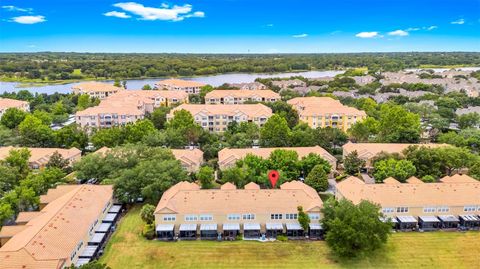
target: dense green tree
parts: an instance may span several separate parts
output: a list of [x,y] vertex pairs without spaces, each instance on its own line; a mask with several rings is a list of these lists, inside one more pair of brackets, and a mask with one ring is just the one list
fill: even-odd
[[203,189],[207,189],[212,188],[214,180],[214,169],[209,166],[202,166],[199,170],[196,175],[196,177],[199,181]]
[[140,212],[140,216],[143,221],[147,224],[152,224],[155,220],[154,211],[155,213],[155,206],[154,206],[150,204],[146,204],[144,205],[143,205]]
[[292,106],[287,103],[283,101],[275,101],[277,102],[270,103],[266,103],[267,107],[268,105],[272,110],[272,112],[284,118],[287,122],[289,128],[292,128],[297,125],[299,121],[299,117],[297,112]]
[[316,140],[316,131],[308,126],[308,124],[304,123],[299,123],[298,125],[294,127],[291,133],[290,142],[290,146],[299,147],[305,147],[312,146],[316,145],[317,141]]
[[47,147],[52,145],[54,140],[54,134],[50,127],[46,125],[39,119],[32,115],[27,115],[24,120],[20,123],[18,127],[21,138],[21,142],[23,146],[28,146]]
[[391,223],[385,223],[380,220],[381,215],[379,206],[364,200],[357,205],[345,199],[338,201],[332,198],[327,201],[322,208],[323,218],[321,221],[326,234],[325,237],[326,242],[336,255],[343,257],[350,257],[359,256],[374,252],[387,242],[388,237],[391,232]]
[[97,130],[91,137],[91,142],[98,148],[105,146],[108,147],[113,147],[118,146],[123,144],[125,140],[125,133],[123,129],[118,127],[113,127],[111,128],[105,128]]
[[170,112],[171,108],[169,107],[162,106],[155,109],[154,110],[149,116],[148,118],[152,121],[155,127],[156,128],[160,130],[160,129],[164,129],[165,125],[167,120],[166,119],[167,114]]
[[14,168],[16,169],[21,177],[20,179],[24,178],[30,171],[29,164],[29,159],[31,155],[30,151],[26,148],[22,148],[20,149],[14,149],[10,150],[8,156],[4,158],[5,159],[1,161],[1,163]]
[[379,138],[382,142],[395,143],[414,143],[419,141],[421,129],[419,115],[409,112],[401,106],[385,104],[380,108],[379,131]]
[[[313,168],[318,165],[322,166],[324,171],[328,174],[330,173],[332,168],[330,164],[330,163],[319,155],[314,153],[310,153],[300,159],[298,166],[300,168],[304,175],[308,175]],[[336,168],[334,167],[333,167],[334,170]]]
[[38,196],[42,194],[46,193],[49,188],[52,188],[58,184],[65,183],[66,181],[65,176],[66,176],[65,172],[58,168],[53,167],[43,169],[38,173],[30,173],[25,179],[20,182],[21,189],[29,189],[33,191],[35,196]]
[[380,124],[377,120],[372,117],[367,117],[365,120],[354,123],[348,131],[351,139],[352,140],[356,142],[368,142],[379,133],[380,128]]
[[64,147],[69,148],[73,147],[78,148],[83,150],[88,144],[88,136],[77,124],[72,124],[55,131],[55,144],[60,147]]
[[174,117],[167,122],[166,127],[167,131],[175,131],[184,141],[184,145],[195,143],[198,141],[203,131],[202,127],[197,124],[189,111],[181,109],[183,110],[178,110],[174,112]]
[[361,169],[365,167],[366,161],[358,157],[358,153],[356,150],[346,155],[343,161],[343,165],[346,173],[350,175],[356,175],[361,172],[360,171]]
[[310,218],[307,213],[305,213],[302,206],[299,206],[297,207],[298,221],[300,225],[304,231],[308,231],[310,222]]
[[405,182],[408,178],[416,174],[416,169],[412,162],[407,160],[386,159],[388,160],[382,160],[375,163],[373,176],[374,176],[376,182],[383,182],[383,180],[389,177],[393,177],[401,182]]
[[328,127],[324,128],[319,128],[315,129],[316,131],[316,138],[317,144],[332,154],[337,154],[341,152],[341,148],[348,140],[348,136],[342,130],[335,128]]
[[248,182],[246,181],[246,177],[244,169],[234,166],[236,167],[233,167],[222,170],[222,175],[221,180],[223,183],[230,182],[237,186],[239,188],[243,188]]
[[480,181],[480,160],[473,161],[469,169],[468,174],[470,176]]
[[151,121],[147,119],[143,120],[141,120],[134,122],[136,123],[128,124],[125,128],[125,134],[126,142],[133,143],[135,143],[141,141],[144,137],[149,135],[155,132],[156,129]]
[[327,190],[328,188],[328,177],[323,165],[316,165],[309,173],[305,180],[305,183],[316,190],[318,192],[323,192]]
[[1,118],[0,123],[5,126],[11,129],[16,128],[25,118],[27,114],[26,112],[17,108],[8,108],[4,113]]
[[288,125],[286,119],[276,114],[273,114],[267,121],[264,125],[260,130],[260,144],[265,147],[281,147],[288,146],[291,133],[291,131]]
[[142,90],[152,90],[152,87],[148,84],[144,84],[146,85],[142,86]]
[[298,157],[297,151],[289,150],[277,149],[272,151],[269,157],[268,162],[269,169],[277,170],[282,171],[281,176],[278,183],[282,183],[287,181],[294,180],[298,179],[300,175]]
[[0,196],[1,198],[4,194],[4,193],[9,191],[13,189],[18,183],[21,177],[17,169],[14,167],[9,166],[5,165],[0,165]]
[[477,113],[467,113],[469,114],[464,114],[459,116],[458,119],[458,124],[460,129],[464,129],[471,128],[478,126],[480,123],[480,115]]

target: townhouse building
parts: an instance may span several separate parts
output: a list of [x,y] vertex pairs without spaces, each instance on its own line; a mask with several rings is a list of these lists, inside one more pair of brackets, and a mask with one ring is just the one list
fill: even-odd
[[272,85],[278,87],[282,89],[284,89],[292,87],[306,87],[307,83],[303,81],[298,79],[295,79],[291,80],[284,80],[272,81]]
[[308,124],[312,128],[323,128],[327,127],[336,128],[346,131],[355,123],[361,121],[367,117],[365,112],[352,107],[345,106],[339,101],[329,97],[297,97],[286,102],[293,106],[298,112],[300,120]]
[[248,83],[233,83],[229,84],[230,87],[237,88],[241,90],[266,90],[267,88],[267,86],[259,82],[252,82]]
[[72,86],[72,90],[74,94],[88,94],[90,97],[95,98],[102,100],[120,91],[121,91],[125,90],[121,87],[117,87],[110,83],[94,82],[83,82],[85,83],[80,83]]
[[12,99],[6,98],[0,98],[0,120],[8,108],[16,108],[23,111],[28,112],[30,111],[30,107],[28,102],[26,101]]
[[[77,161],[81,160],[81,151],[76,148],[65,149],[61,148],[37,148],[27,147],[30,153],[29,164],[30,168],[35,169],[43,168],[49,161],[52,155],[57,152],[62,156],[62,158],[68,161],[70,165]],[[2,160],[9,156],[11,150],[18,149],[22,149],[10,146],[6,147],[0,147],[0,160]]]
[[205,104],[242,104],[248,101],[253,102],[275,102],[281,100],[281,96],[277,93],[270,90],[261,90],[257,91],[245,90],[214,90],[206,94],[205,99]]
[[[262,237],[275,239],[277,235],[284,234],[290,237],[301,237],[306,234],[314,238],[320,236],[321,229],[319,221],[321,217],[320,211],[323,205],[318,193],[312,188],[298,181],[291,181],[281,185],[279,189],[262,189],[255,183],[248,183],[244,189],[238,189],[231,183],[226,183],[219,189],[201,189],[196,183],[180,182],[172,187],[164,193],[155,210],[155,220],[157,237],[162,240],[171,240],[175,238],[182,240],[194,239],[198,237],[202,239],[231,239],[241,235],[245,238],[258,239]],[[309,230],[305,232],[298,222],[298,206],[302,206],[305,213],[309,214],[311,221]]]
[[177,79],[166,79],[155,83],[155,88],[160,90],[164,89],[172,91],[181,91],[185,92],[189,94],[199,94],[202,87],[207,85],[206,84],[194,81]]
[[206,104],[183,104],[171,110],[169,114],[167,114],[167,121],[173,118],[176,111],[185,110],[191,113],[196,123],[197,123],[205,129],[214,132],[224,132],[227,128],[228,124],[232,122],[252,122],[259,126],[263,126],[272,115],[272,110],[268,107],[262,104],[241,104],[237,105],[225,104],[216,105]]

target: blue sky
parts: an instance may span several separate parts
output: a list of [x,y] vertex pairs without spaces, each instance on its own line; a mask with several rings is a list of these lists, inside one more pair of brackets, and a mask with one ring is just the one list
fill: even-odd
[[480,51],[480,0],[329,0],[188,0],[182,1],[124,0],[0,0],[0,52],[49,51],[108,52],[177,52],[200,53],[292,53],[399,51]]

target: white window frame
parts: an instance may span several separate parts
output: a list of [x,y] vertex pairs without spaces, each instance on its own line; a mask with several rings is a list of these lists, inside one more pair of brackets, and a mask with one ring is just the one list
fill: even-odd
[[271,216],[271,220],[279,220],[283,219],[283,214],[279,213],[272,213]]
[[409,207],[401,206],[402,207],[397,207],[396,210],[397,213],[408,213],[409,211]]
[[446,213],[450,211],[450,210],[448,206],[441,206],[437,207],[437,212],[440,213]]
[[164,214],[162,217],[163,221],[176,221],[176,215],[172,214]]
[[436,207],[424,207],[423,210],[424,213],[435,213],[437,209]]
[[286,213],[288,214],[284,214],[286,215],[286,219],[289,220],[294,220],[298,219],[298,213]]
[[198,216],[196,215],[185,215],[184,220],[187,221],[196,221],[198,220]]
[[213,219],[213,215],[211,214],[203,214],[199,216],[199,220],[202,221],[212,221]]
[[251,213],[245,213],[247,214],[242,214],[242,219],[245,220],[255,220],[255,214]]
[[231,221],[239,220],[241,219],[241,215],[239,214],[228,214],[227,217],[228,220]]
[[308,213],[308,215],[311,221],[312,220],[320,220],[320,214],[318,213]]
[[388,208],[382,208],[382,213],[393,213],[395,212],[395,208],[391,207],[386,207]]
[[466,212],[472,212],[476,211],[476,208],[478,208],[474,205],[465,205],[463,211]]

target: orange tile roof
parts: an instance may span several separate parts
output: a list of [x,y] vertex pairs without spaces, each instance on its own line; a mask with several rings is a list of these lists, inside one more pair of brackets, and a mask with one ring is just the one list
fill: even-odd
[[205,98],[207,99],[216,98],[224,98],[228,97],[241,98],[271,98],[280,99],[281,97],[279,94],[273,91],[269,90],[260,90],[256,91],[248,90],[214,90],[206,94]]
[[3,226],[0,230],[0,238],[8,238],[12,237],[18,233],[26,229],[28,227],[24,225],[12,225],[10,226]]
[[[27,148],[30,152],[31,156],[30,157],[29,162],[33,162],[42,164],[47,163],[52,155],[57,152],[65,159],[70,159],[75,157],[81,155],[81,151],[76,148],[65,149],[61,148]],[[0,147],[0,159],[3,159],[7,157],[12,149],[21,149],[10,146],[6,147]]]
[[127,103],[120,101],[116,102],[115,100],[110,102],[101,102],[100,105],[83,110],[76,113],[76,116],[88,116],[102,114],[108,114],[129,115],[135,115],[140,116],[145,114],[144,112],[138,109],[138,103]]
[[38,211],[28,211],[24,212],[19,212],[15,221],[17,223],[25,223],[38,216],[43,213]]
[[111,95],[105,100],[109,100],[120,99],[127,97],[132,97],[151,99],[160,98],[173,99],[171,98],[183,99],[188,98],[188,94],[185,92],[179,91],[157,90],[128,90],[124,91],[121,91]]
[[263,116],[270,117],[272,114],[272,110],[268,107],[262,104],[205,104],[183,104],[175,108],[170,111],[169,116],[173,117],[175,111],[184,109],[188,111],[194,116],[197,114],[202,113],[212,115],[226,115],[233,116],[239,113],[247,114],[250,117],[258,117]]
[[329,97],[299,97],[288,100],[287,103],[293,106],[298,112],[300,116],[312,116],[328,114],[342,114],[354,116],[366,116],[365,112],[352,107],[346,106],[339,101]]
[[201,165],[203,162],[203,151],[200,150],[195,148],[196,149],[171,149],[172,152],[174,156],[177,160],[186,161],[190,163],[193,163],[197,165]]
[[189,80],[173,79],[174,78],[170,79],[162,80],[156,83],[156,85],[168,85],[180,87],[202,87],[206,85],[206,84],[194,81]]
[[29,103],[26,101],[19,100],[6,98],[0,98],[0,108],[5,109],[12,108],[16,108],[28,105]]
[[0,250],[0,268],[56,268],[67,261],[68,262],[73,251],[81,240],[87,235],[91,226],[98,218],[109,201],[111,201],[113,194],[113,188],[109,185],[77,185],[74,189],[57,198],[41,210],[42,214],[26,223],[27,228],[13,236]]
[[361,180],[355,177],[350,177],[345,180],[337,184],[336,189],[343,197],[355,203],[359,203],[362,200],[368,200],[381,205],[384,207],[391,206],[408,206],[412,207],[435,206],[457,206],[474,205],[478,204],[480,195],[480,182],[471,180],[467,183],[463,180],[453,180],[448,183],[426,183],[422,184],[414,183],[386,184],[366,184]]
[[417,144],[395,143],[355,143],[347,142],[343,147],[343,154],[346,155],[356,150],[360,158],[365,158],[369,159],[375,156],[380,152],[393,153],[397,153],[401,154],[403,150],[404,150],[410,146],[422,146],[430,148],[433,148],[449,146],[448,144]]
[[315,190],[303,183],[297,181],[282,184],[279,189],[235,189],[231,188],[221,189],[208,189],[203,190],[197,185],[193,183],[179,183],[165,192],[158,204],[155,211],[157,213],[171,212],[195,214],[208,213],[213,214],[244,213],[288,212],[297,212],[297,206],[302,205],[306,211],[319,211],[323,204],[318,194]]
[[76,85],[73,85],[72,88],[73,90],[77,90],[85,92],[107,92],[118,91],[123,90],[123,88],[114,86],[113,83],[92,82],[83,82],[85,83],[80,83]]

